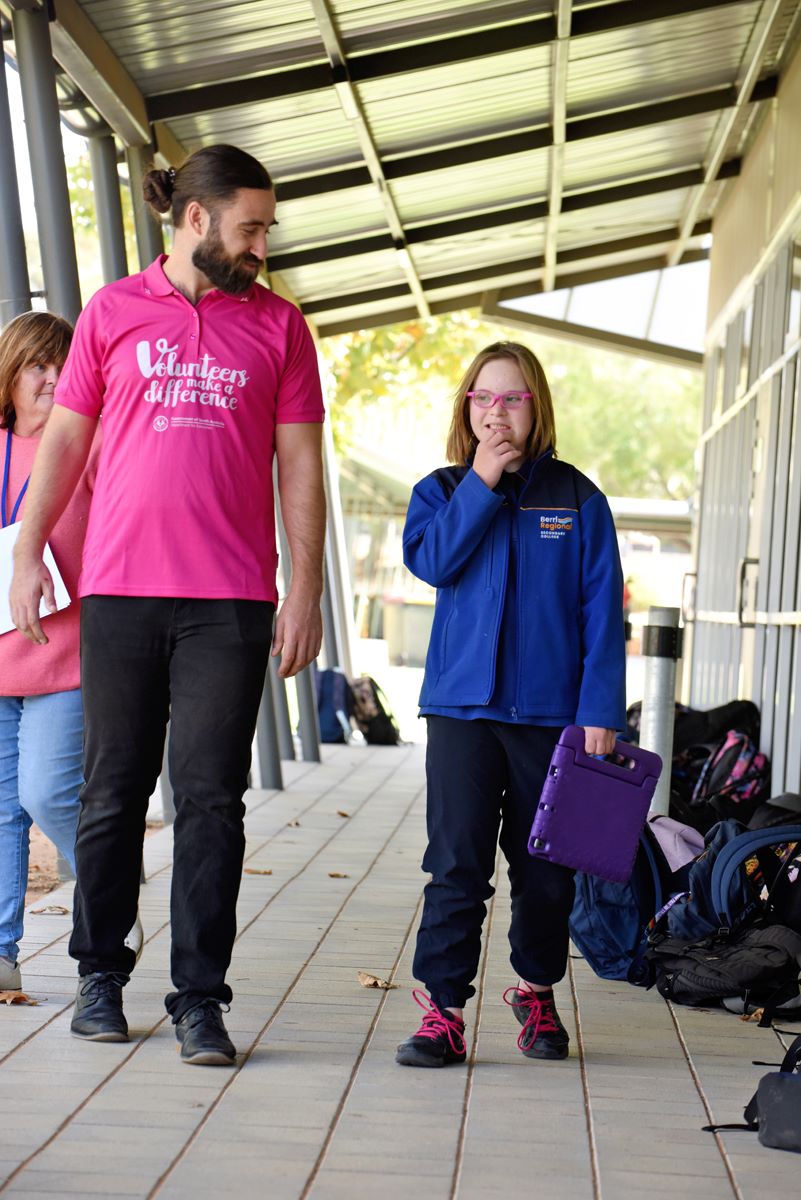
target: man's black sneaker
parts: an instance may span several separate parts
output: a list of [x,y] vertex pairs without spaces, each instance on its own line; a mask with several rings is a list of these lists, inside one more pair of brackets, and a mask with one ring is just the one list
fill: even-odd
[[74,1011],[70,1028],[73,1036],[86,1040],[106,1042],[128,1042],[128,1027],[122,1006],[122,988],[128,981],[127,975],[110,972],[96,972],[81,977],[78,987]]
[[402,1065],[435,1068],[465,1062],[466,1050],[464,1035],[464,1022],[446,1011],[440,1010],[423,991],[415,989],[412,993],[414,999],[426,1013],[418,1030],[397,1047],[396,1062]]
[[523,1027],[518,1038],[518,1046],[526,1057],[540,1059],[563,1059],[569,1056],[569,1036],[560,1019],[555,1004],[552,990],[542,992],[522,991],[513,987],[506,990],[503,995],[504,1001],[511,1006],[516,1019]]
[[227,1033],[222,1017],[221,1006],[216,1000],[206,999],[185,1013],[176,1024],[176,1036],[181,1045],[181,1059],[185,1062],[198,1065],[235,1065],[236,1050]]

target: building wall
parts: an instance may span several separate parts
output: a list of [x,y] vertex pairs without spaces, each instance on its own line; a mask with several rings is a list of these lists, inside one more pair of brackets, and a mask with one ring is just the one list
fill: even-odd
[[800,48],[781,79],[777,97],[767,106],[767,113],[757,137],[743,164],[740,176],[730,186],[714,218],[708,320],[712,331],[740,303],[743,291],[750,285],[753,275],[773,248],[772,242],[798,215],[801,190],[801,52]]
[[714,220],[696,556],[697,579],[691,625],[690,702],[703,709],[740,697],[754,699],[762,714],[762,747],[773,759],[773,793],[801,790],[801,153],[801,52],[782,78],[781,86],[735,184],[730,189]]

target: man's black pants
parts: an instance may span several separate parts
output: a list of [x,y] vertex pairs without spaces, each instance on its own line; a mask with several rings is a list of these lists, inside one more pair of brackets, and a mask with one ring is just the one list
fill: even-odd
[[568,922],[574,899],[574,871],[528,855],[527,844],[537,804],[560,728],[509,724],[480,719],[470,721],[434,715],[427,717],[427,812],[428,846],[421,867],[433,876],[425,889],[424,910],[418,935],[413,971],[439,1007],[461,1007],[475,992],[472,982],[478,970],[481,932],[487,901],[493,894],[492,879],[500,827],[500,846],[506,858],[511,888],[511,964],[516,973],[528,982],[545,985],[558,982],[565,974],[569,941]]
[[171,903],[172,937],[171,972],[175,990],[165,1001],[174,1022],[204,997],[228,1003],[233,995],[225,980],[236,931],[235,913],[244,853],[243,798],[251,759],[251,747],[270,649],[274,605],[256,601],[89,596],[82,601],[81,630],[82,689],[85,720],[85,777],[76,845],[77,875],[70,954],[78,960],[81,976],[96,971],[132,972],[135,956],[123,943],[136,918],[147,805],[161,772],[166,726],[170,719],[169,770],[176,808]]

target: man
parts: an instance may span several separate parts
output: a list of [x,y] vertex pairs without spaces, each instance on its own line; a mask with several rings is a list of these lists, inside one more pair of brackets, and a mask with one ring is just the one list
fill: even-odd
[[[85,545],[82,578],[82,679],[85,713],[85,780],[76,849],[77,872],[71,952],[81,973],[71,1033],[86,1040],[126,1041],[121,993],[135,962],[123,939],[135,921],[146,808],[160,773],[168,715],[171,722],[169,766],[176,808],[172,896],[172,991],[165,1000],[187,1063],[232,1064],[236,1055],[220,1014],[233,995],[225,980],[235,935],[235,911],[244,851],[243,815],[251,744],[270,651],[282,655],[280,674],[292,676],[314,659],[320,649],[324,498],[321,453],[322,401],[314,345],[299,311],[254,281],[265,259],[277,201],[268,173],[253,157],[232,146],[212,146],[195,152],[177,172],[153,171],[145,179],[145,197],[161,213],[172,207],[174,248],[141,273],[113,283],[94,295],[81,317],[32,474],[10,596],[15,623],[33,642],[47,642],[38,617],[41,595],[52,606],[52,582],[41,558],[46,539],[78,480],[102,414],[103,444]],[[292,582],[271,634],[277,595],[272,463],[275,453],[283,518],[292,556]]]

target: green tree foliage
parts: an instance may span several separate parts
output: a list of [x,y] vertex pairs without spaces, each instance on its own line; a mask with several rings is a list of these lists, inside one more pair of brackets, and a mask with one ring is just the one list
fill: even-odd
[[[100,259],[95,200],[88,150],[87,152],[67,163],[67,176],[73,225],[75,236],[82,295],[85,302],[103,283]],[[138,263],[130,189],[125,178],[120,179],[120,188],[126,249],[130,271],[136,271]]]
[[560,456],[590,475],[610,495],[679,499],[691,496],[695,486],[694,453],[700,427],[701,375],[492,325],[468,311],[333,337],[323,342],[323,355],[330,374],[331,418],[335,440],[341,452],[361,448],[419,475],[441,464],[455,386],[477,350],[498,339],[522,340],[532,347],[542,362],[553,393],[557,419],[557,446]]

